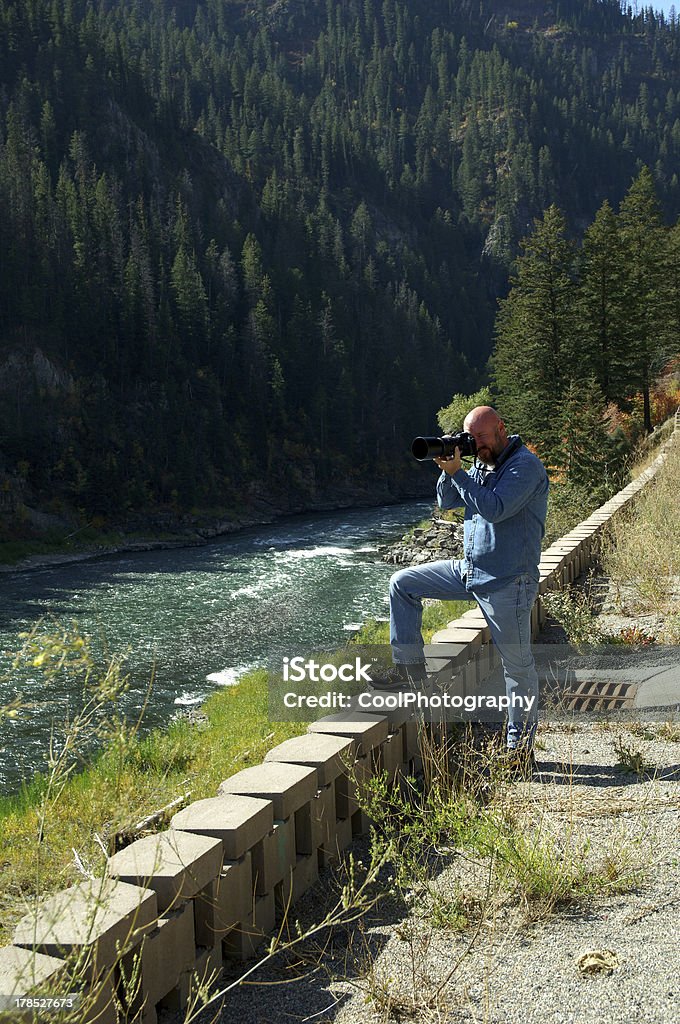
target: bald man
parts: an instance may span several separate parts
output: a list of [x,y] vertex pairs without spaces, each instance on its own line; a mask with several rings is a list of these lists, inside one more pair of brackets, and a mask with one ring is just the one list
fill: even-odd
[[393,575],[390,582],[390,611],[392,655],[396,667],[373,685],[378,691],[420,686],[426,681],[421,627],[423,597],[444,600],[476,600],[484,615],[503,666],[507,696],[511,702],[508,717],[506,740],[508,750],[526,762],[532,760],[539,684],[531,648],[531,611],[538,589],[541,542],[544,534],[549,484],[544,464],[526,448],[518,434],[508,436],[503,420],[491,406],[479,406],[468,413],[463,427],[476,441],[477,455],[469,471],[463,469],[459,449],[450,459],[434,458],[441,471],[437,484],[438,505],[444,509],[464,507],[464,559],[446,560],[401,570]]

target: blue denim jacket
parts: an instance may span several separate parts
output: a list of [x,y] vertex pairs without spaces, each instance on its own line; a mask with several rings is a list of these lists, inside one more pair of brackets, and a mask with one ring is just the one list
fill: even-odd
[[540,459],[524,446],[519,435],[513,435],[491,470],[476,460],[469,472],[459,469],[453,477],[443,471],[437,482],[438,505],[445,510],[465,506],[464,535],[465,587],[469,590],[483,589],[490,590],[524,574],[534,581],[539,579],[538,566],[544,533],[549,485],[546,471]]

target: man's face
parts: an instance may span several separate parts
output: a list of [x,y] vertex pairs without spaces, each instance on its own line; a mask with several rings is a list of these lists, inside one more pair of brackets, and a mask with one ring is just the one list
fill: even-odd
[[474,437],[476,443],[478,459],[486,463],[493,463],[507,445],[508,440],[503,421],[483,419],[464,424],[464,429]]

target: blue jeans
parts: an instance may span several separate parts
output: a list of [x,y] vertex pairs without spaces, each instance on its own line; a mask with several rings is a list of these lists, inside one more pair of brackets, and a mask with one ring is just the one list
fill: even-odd
[[538,677],[531,648],[531,611],[539,586],[526,575],[521,575],[510,582],[490,590],[467,591],[462,573],[465,564],[458,560],[445,560],[401,570],[393,575],[390,582],[390,637],[393,659],[396,663],[422,663],[424,659],[422,629],[422,598],[445,600],[476,600],[490,628],[492,638],[501,659],[506,686],[506,695],[512,701],[513,694],[526,698],[535,697],[530,713],[511,705],[508,712],[507,743],[509,750],[521,744],[532,745],[536,727],[538,692]]

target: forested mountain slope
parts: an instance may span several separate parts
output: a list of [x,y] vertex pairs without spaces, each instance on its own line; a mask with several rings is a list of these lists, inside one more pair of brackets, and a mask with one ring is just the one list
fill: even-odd
[[220,0],[64,0],[0,0],[0,478],[7,492],[103,514],[170,504],[179,509],[240,505],[248,494],[268,492],[283,508],[311,500],[330,485],[339,491],[387,474],[395,492],[408,461],[402,451],[412,435],[434,425],[434,413],[454,392],[477,386],[491,348],[494,316],[520,238],[551,202],[562,208],[573,233],[582,229],[605,198],[616,205],[643,164],[650,166],[668,223],[676,219],[680,202],[680,26],[647,11],[634,16],[610,0],[500,3],[487,0],[283,0],[237,3]]

